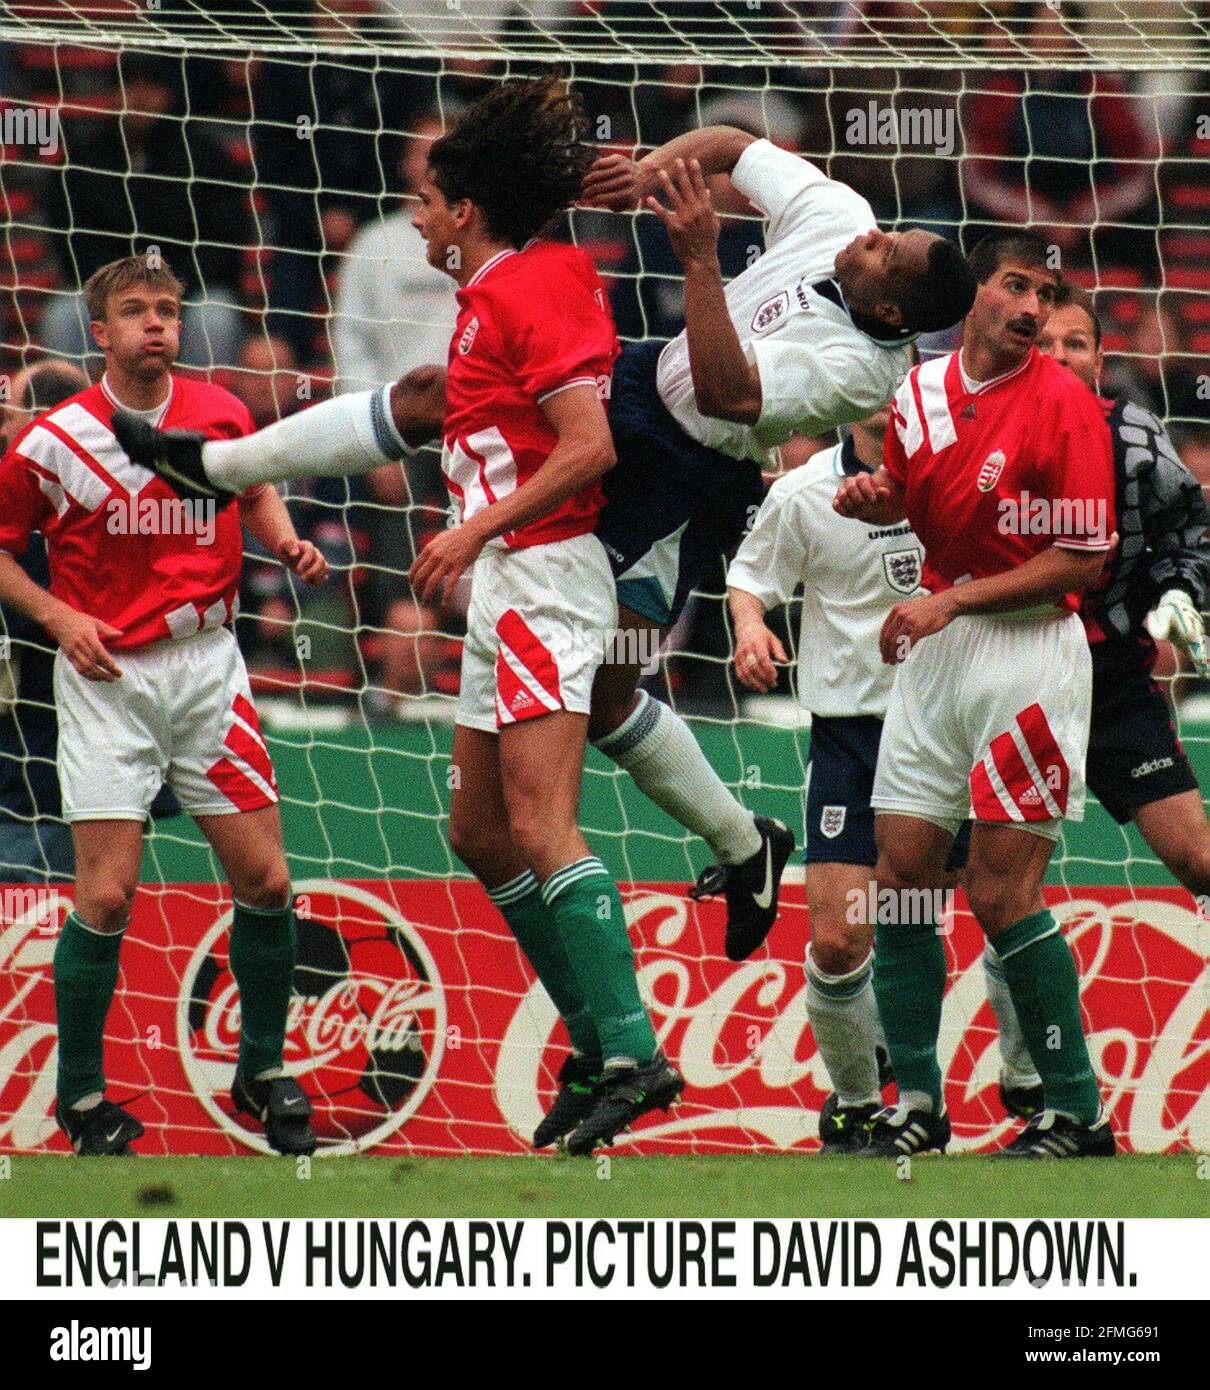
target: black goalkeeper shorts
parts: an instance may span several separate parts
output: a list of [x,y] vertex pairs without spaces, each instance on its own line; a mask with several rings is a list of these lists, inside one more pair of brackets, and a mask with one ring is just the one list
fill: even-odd
[[1090,736],[1085,781],[1107,812],[1120,824],[1128,822],[1139,808],[1164,798],[1198,788],[1197,778],[1175,730],[1168,699],[1134,644],[1098,643],[1093,645],[1093,687]]

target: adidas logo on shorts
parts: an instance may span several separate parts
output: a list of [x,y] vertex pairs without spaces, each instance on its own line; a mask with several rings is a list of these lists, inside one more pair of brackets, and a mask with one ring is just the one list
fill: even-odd
[[1041,804],[1041,794],[1036,786],[1030,786],[1021,795],[1018,800],[1018,804],[1022,806],[1035,806]]
[[527,709],[535,703],[534,697],[525,689],[519,689],[514,695],[509,705],[510,711],[515,713],[519,710]]

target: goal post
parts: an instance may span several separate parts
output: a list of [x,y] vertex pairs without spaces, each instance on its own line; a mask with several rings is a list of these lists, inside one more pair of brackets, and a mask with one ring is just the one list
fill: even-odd
[[[96,368],[77,294],[99,245],[156,243],[187,284],[188,367],[238,392],[261,421],[431,359],[452,328],[452,288],[421,276],[403,197],[420,143],[500,77],[557,68],[582,94],[602,148],[646,148],[695,123],[738,123],[818,162],[868,196],[883,226],[923,224],[960,239],[999,219],[1047,227],[1064,270],[1099,294],[1111,378],[1164,416],[1189,464],[1210,481],[1210,264],[1206,18],[1190,3],[773,3],[766,1],[393,0],[382,5],[148,2],[140,8],[10,3],[0,15],[4,51],[0,367],[6,398],[20,371],[51,352]],[[314,1100],[323,1151],[463,1154],[521,1151],[559,1066],[556,1020],[499,920],[449,851],[445,828],[462,612],[415,604],[404,578],[415,547],[444,522],[438,461],[433,455],[364,480],[283,488],[299,524],[335,565],[331,584],[307,594],[250,549],[237,624],[274,758],[301,921],[288,1059]],[[734,966],[723,958],[721,905],[687,903],[683,887],[709,859],[708,849],[645,802],[617,768],[590,753],[582,814],[588,840],[624,884],[644,989],[663,1041],[690,1084],[676,1117],[639,1133],[637,1147],[733,1152],[811,1148],[827,1081],[806,1022],[802,967],[807,921],[799,868],[767,957]],[[1062,838],[1047,890],[1080,962],[1091,1045],[1118,1130],[1136,1150],[1210,1147],[1210,1025],[1205,1008],[1207,924],[1138,838],[1095,807]],[[240,1016],[225,951],[231,909],[212,857],[188,820],[153,820],[106,1053],[114,1095],[135,1097],[150,1151],[229,1153],[259,1146],[226,1101]],[[715,766],[745,804],[801,829],[809,734],[789,680],[778,698],[750,699],[733,680],[720,565],[661,655],[653,686],[687,718]],[[54,1149],[52,946],[71,894],[64,878],[0,897],[0,1150]],[[998,1061],[973,920],[959,912],[946,939],[952,972],[941,1045],[957,1147],[987,1147],[1007,1132],[995,1095]],[[608,283],[623,338],[669,337],[680,321],[680,277],[654,218],[577,209],[560,231],[591,251]],[[26,735],[52,714],[45,692],[26,697],[19,727],[7,709],[46,650],[38,634],[0,631],[0,779],[24,824],[48,757]],[[1210,778],[1210,706],[1184,679],[1176,712],[1194,766]],[[762,252],[760,220],[725,203],[724,266],[735,275]],[[0,837],[0,884],[22,873]],[[788,448],[786,467],[823,442]]]

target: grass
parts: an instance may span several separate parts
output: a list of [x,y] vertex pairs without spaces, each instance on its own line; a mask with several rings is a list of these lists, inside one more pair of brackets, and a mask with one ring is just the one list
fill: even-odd
[[967,1156],[915,1160],[909,1181],[898,1179],[893,1162],[809,1156],[659,1156],[585,1160],[525,1158],[350,1158],[312,1163],[309,1178],[300,1177],[292,1161],[261,1157],[93,1159],[13,1155],[8,1181],[0,1181],[0,1217],[425,1217],[905,1217],[1204,1217],[1210,1214],[1210,1182],[1199,1180],[1197,1155],[1179,1154],[1037,1164]]

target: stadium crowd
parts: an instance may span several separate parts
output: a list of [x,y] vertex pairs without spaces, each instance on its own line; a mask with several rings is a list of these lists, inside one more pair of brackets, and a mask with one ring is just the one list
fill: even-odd
[[[18,44],[0,50],[7,99],[58,112],[55,149],[6,148],[0,174],[8,227],[2,266],[3,371],[9,376],[49,356],[98,370],[79,287],[97,266],[155,244],[187,281],[181,363],[235,390],[261,425],[337,392],[390,380],[414,365],[444,358],[456,308],[448,279],[427,265],[410,213],[429,141],[504,70],[486,60],[433,63],[379,56],[220,58]],[[867,196],[882,224],[917,223],[972,243],[990,222],[1031,223],[1059,248],[1067,278],[1096,291],[1107,329],[1108,393],[1126,390],[1165,419],[1190,468],[1210,483],[1210,409],[1202,363],[1210,343],[1206,76],[1142,77],[1050,69],[1036,78],[999,69],[984,78],[959,70],[707,69],[685,62],[635,74],[586,68],[579,84],[604,143],[650,147],[695,124],[737,124],[814,159]],[[430,450],[405,467],[293,487],[289,503],[298,527],[332,562],[332,581],[305,594],[278,565],[253,550],[245,571],[238,635],[262,691],[306,687],[312,696],[362,700],[367,714],[433,712],[426,695],[456,691],[461,612],[417,602],[404,578],[417,546],[444,522],[445,496],[437,456]],[[560,232],[589,247],[607,279],[622,339],[671,337],[681,327],[680,271],[657,221],[578,209]],[[681,700],[730,709],[722,603],[699,601],[675,633],[669,675]],[[386,4],[325,0],[311,15],[315,43],[388,10],[414,30],[449,19],[444,0]],[[723,273],[735,274],[761,252],[759,222],[737,201],[723,202]],[[874,124],[856,139],[853,113],[931,113],[937,138],[928,148],[881,140]],[[902,5],[811,5],[845,32],[902,34]],[[558,0],[522,7],[501,0],[496,12],[502,34],[557,26],[575,8]],[[1027,21],[1025,42],[1043,52],[1061,44],[1061,22],[1047,4],[1000,6]],[[977,42],[986,6],[948,5],[936,21]],[[592,12],[616,31],[660,7],[610,0]],[[718,16],[718,5],[664,7],[672,26]],[[794,466],[829,439],[786,450],[781,466]],[[924,353],[951,348],[952,336],[923,342]],[[712,593],[724,591],[721,559]]]

